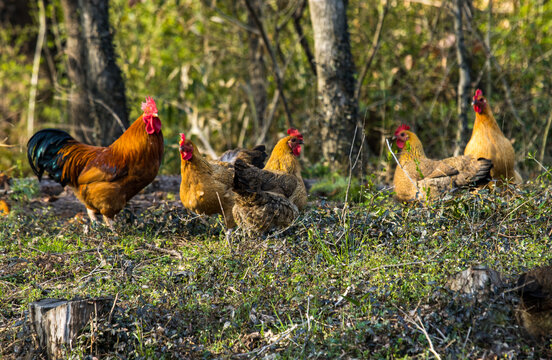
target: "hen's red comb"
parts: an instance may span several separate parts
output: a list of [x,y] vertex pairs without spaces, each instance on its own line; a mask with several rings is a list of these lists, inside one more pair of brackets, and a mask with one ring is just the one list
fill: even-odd
[[394,134],[397,135],[401,132],[405,130],[410,130],[410,126],[409,126],[405,124],[401,124],[396,130]]
[[185,135],[184,133],[180,133],[180,135],[181,139],[180,144],[184,143],[186,140]]
[[141,106],[141,108],[144,112],[145,115],[150,115],[157,114],[158,112],[155,101],[154,100],[152,97],[148,96],[147,98],[146,96],[146,102],[143,102]]
[[303,136],[297,129],[293,128],[289,128],[287,131],[288,135],[297,137],[298,138],[302,140],[303,138]]
[[474,99],[478,99],[479,97],[483,95],[482,91],[481,89],[477,89],[475,93]]

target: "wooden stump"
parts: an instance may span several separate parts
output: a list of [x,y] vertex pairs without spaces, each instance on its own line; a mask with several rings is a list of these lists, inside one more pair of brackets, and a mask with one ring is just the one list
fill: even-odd
[[469,295],[474,295],[480,299],[487,295],[491,292],[504,285],[502,281],[500,273],[484,266],[473,266],[450,277],[446,284],[450,290]]
[[100,317],[106,314],[110,311],[113,302],[113,298],[100,298],[94,299],[73,300],[71,301],[60,299],[45,299],[29,304],[31,319],[31,327],[36,334],[39,342],[39,348],[46,349],[49,359],[60,359],[65,358],[65,349],[72,349],[72,343],[78,334],[91,318]]

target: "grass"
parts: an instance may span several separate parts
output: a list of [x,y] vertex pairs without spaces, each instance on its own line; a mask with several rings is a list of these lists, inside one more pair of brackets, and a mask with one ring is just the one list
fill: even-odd
[[[291,228],[262,238],[249,238],[237,232],[228,244],[220,219],[196,217],[179,207],[161,202],[139,213],[123,212],[118,218],[116,234],[104,228],[90,229],[83,223],[57,218],[47,211],[30,211],[33,193],[22,188],[9,216],[0,222],[0,358],[40,357],[29,335],[28,304],[44,297],[66,298],[111,296],[117,299],[111,319],[101,318],[85,327],[69,357],[84,358],[90,355],[100,358],[154,359],[235,357],[244,358],[271,356],[284,359],[307,358],[432,358],[431,346],[441,358],[479,358],[483,357],[546,358],[552,356],[550,341],[535,342],[525,337],[515,320],[516,293],[508,290],[519,274],[532,267],[551,263],[551,189],[546,178],[522,187],[460,195],[427,206],[397,204],[386,190],[365,189],[353,198],[362,200],[344,209],[340,202],[313,201]],[[502,273],[506,284],[484,297],[459,294],[446,289],[447,278],[469,266],[482,264]]]

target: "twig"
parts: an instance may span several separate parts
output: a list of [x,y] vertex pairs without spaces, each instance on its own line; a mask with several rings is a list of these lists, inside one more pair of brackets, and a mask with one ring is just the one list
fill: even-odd
[[[123,122],[118,115],[114,112],[112,108],[110,107],[104,102],[100,99],[93,98],[93,101],[104,107],[115,119],[121,128],[124,133],[127,130]],[[92,97],[92,94],[89,95]]]
[[246,7],[261,34],[264,44],[269,54],[273,64],[273,71],[276,81],[277,85],[284,108],[286,116],[287,122],[288,127],[293,127],[293,122],[290,110],[288,106],[287,101],[285,97],[283,89],[283,85],[281,77],[281,73],[273,50],[270,44],[268,37],[260,20],[253,8],[249,0],[245,0]]
[[465,340],[462,347],[462,350],[466,349],[465,348],[470,335],[472,327],[470,326],[468,330],[468,332],[466,336]]
[[434,347],[433,343],[423,323],[421,318],[417,315],[415,321],[403,310],[397,307],[398,310],[403,313],[404,317],[405,317],[406,321],[412,324],[420,331],[421,331],[426,338],[428,342],[430,347],[429,351],[434,355],[436,359],[441,360],[440,356],[436,351]]
[[440,355],[436,352],[431,339],[420,317],[417,314],[416,318],[419,323],[419,325],[415,322],[414,321],[414,325],[423,333],[427,340],[429,344],[430,348],[430,352],[434,355],[436,359],[441,360],[441,359]]
[[117,292],[111,309],[108,317],[108,323],[111,323],[112,315],[113,312],[116,305],[116,301],[117,303],[119,293]]
[[183,258],[181,254],[175,250],[167,249],[160,248],[154,245],[146,243],[147,244],[144,244],[145,247],[151,250],[157,251],[158,252],[167,254],[172,255],[176,257],[180,260]]
[[552,121],[552,112],[550,112],[550,114],[547,120],[547,122],[543,135],[543,137],[541,149],[539,156],[539,161],[542,163],[544,159],[545,150],[546,146],[547,140],[548,135]]
[[34,57],[33,64],[29,102],[27,118],[27,135],[30,137],[34,131],[34,114],[35,110],[39,71],[40,67],[40,61],[42,49],[44,42],[46,30],[46,25],[45,10],[43,0],[38,0],[39,20],[39,31],[37,36],[37,40]]
[[247,353],[237,354],[234,356],[241,357],[248,357],[254,354],[259,355],[260,355],[267,350],[280,342],[288,336],[293,331],[298,327],[300,326],[304,326],[306,322],[304,322],[299,325],[295,324],[290,328],[283,332],[280,337],[279,337],[274,341],[273,342],[262,347],[254,350]]
[[366,63],[363,68],[356,86],[355,94],[355,98],[358,100],[361,94],[362,85],[369,69],[378,50],[380,46],[381,34],[385,18],[389,9],[390,0],[386,0],[386,2],[383,8],[379,14],[378,22],[372,42],[372,46],[370,54]]
[[229,15],[225,13],[219,8],[217,6],[213,5],[214,1],[209,4],[207,0],[202,0],[205,6],[206,6],[218,13],[222,18],[235,25],[240,28],[257,35],[260,35],[258,30],[251,27],[246,24],[243,23],[236,18]]
[[387,268],[399,267],[403,266],[416,265],[425,264],[430,262],[439,261],[436,259],[429,259],[427,260],[417,261],[400,263],[396,264],[389,264],[383,265],[373,268],[370,269],[369,272],[375,271]]
[[225,224],[226,225],[228,224],[226,218],[223,206],[219,195],[218,190],[216,193],[219,204],[223,217]]

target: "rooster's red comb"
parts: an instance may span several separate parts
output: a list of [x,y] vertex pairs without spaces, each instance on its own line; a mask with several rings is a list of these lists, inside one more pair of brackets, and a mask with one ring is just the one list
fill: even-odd
[[401,132],[406,130],[410,130],[410,126],[409,126],[405,124],[401,124],[396,130],[394,134],[397,135]]
[[478,99],[479,97],[483,95],[482,91],[481,89],[477,89],[475,93],[474,99]]
[[186,140],[186,138],[184,133],[180,133],[180,139],[181,137],[180,144],[181,144],[185,142]]
[[144,112],[145,115],[153,115],[158,113],[158,112],[155,101],[154,100],[152,97],[148,96],[147,98],[146,96],[146,101],[142,103],[141,108]]
[[296,137],[302,140],[303,138],[303,136],[297,129],[293,128],[289,128],[287,131],[287,133],[288,135]]

